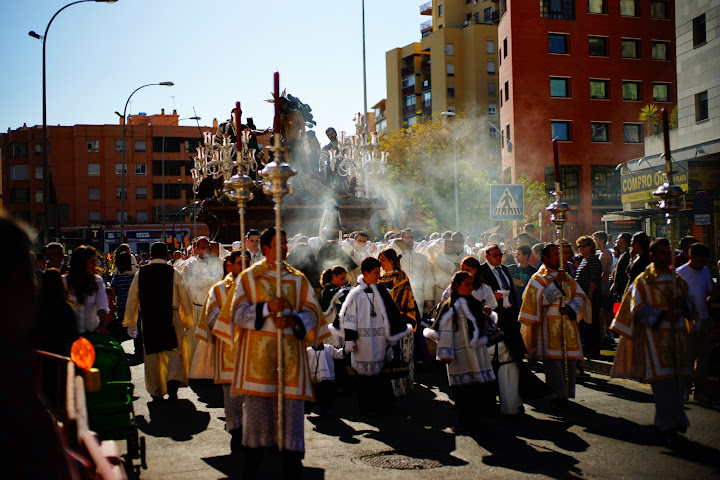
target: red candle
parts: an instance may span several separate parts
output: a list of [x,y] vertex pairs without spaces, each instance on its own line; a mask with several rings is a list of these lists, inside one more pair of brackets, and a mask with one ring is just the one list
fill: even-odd
[[280,135],[280,104],[279,100],[280,96],[279,87],[279,72],[274,72],[274,100],[275,114],[273,127],[273,131],[274,135]]
[[240,101],[236,102],[235,112],[236,130],[236,143],[240,142],[239,141],[240,134],[241,130],[241,106]]
[[560,180],[559,155],[558,157],[558,146],[557,139],[552,140],[553,153],[554,169],[555,181],[557,184]]

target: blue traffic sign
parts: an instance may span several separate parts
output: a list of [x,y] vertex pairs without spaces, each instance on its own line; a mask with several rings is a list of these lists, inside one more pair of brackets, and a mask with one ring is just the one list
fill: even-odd
[[521,220],[525,218],[524,213],[524,186],[512,184],[502,184],[498,185],[490,185],[490,220]]

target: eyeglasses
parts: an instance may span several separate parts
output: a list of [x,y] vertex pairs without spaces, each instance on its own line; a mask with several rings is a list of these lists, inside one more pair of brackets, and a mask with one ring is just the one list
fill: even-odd
[[491,257],[498,258],[502,257],[502,254],[495,253],[497,254],[490,254]]

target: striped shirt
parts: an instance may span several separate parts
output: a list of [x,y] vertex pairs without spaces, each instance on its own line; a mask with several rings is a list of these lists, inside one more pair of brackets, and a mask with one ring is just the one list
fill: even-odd
[[600,287],[603,268],[599,258],[595,255],[583,259],[576,272],[575,279],[578,284],[582,289],[585,294],[590,295],[590,286],[592,282],[597,283],[598,287]]
[[126,273],[114,275],[111,281],[110,286],[115,290],[118,310],[124,310],[127,300],[129,290],[135,274],[133,273]]

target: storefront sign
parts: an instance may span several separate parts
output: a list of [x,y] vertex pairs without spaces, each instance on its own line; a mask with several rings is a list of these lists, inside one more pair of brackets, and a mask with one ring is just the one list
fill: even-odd
[[[630,172],[621,176],[621,197],[623,203],[635,203],[652,202],[660,200],[652,194],[658,187],[665,183],[665,178],[659,170],[650,168]],[[680,170],[673,177],[674,184],[679,185],[683,190],[688,191],[688,185],[687,162],[681,162],[675,170]]]

